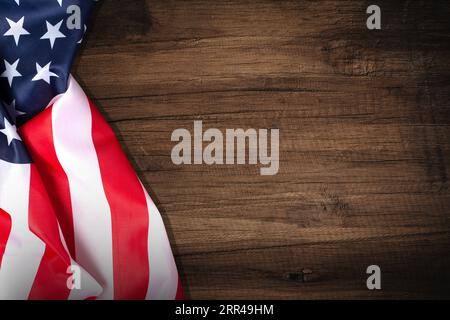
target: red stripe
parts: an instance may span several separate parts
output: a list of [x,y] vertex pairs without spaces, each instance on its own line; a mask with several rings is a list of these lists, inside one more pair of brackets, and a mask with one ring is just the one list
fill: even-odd
[[4,210],[0,209],[0,231],[1,229],[0,236],[0,268],[2,260],[6,247],[7,242],[11,231],[12,223],[10,215],[4,211]]
[[52,108],[51,106],[23,125],[20,130],[22,138],[27,146],[27,148],[40,173],[55,210],[69,250],[72,256],[76,258],[73,219],[69,184],[67,176],[59,162],[57,157],[53,139],[52,118]]
[[113,246],[114,292],[114,299],[145,299],[149,281],[148,246],[148,232],[149,218],[145,195],[139,180],[136,174],[126,158],[112,130],[91,102],[90,104],[92,116],[92,129],[94,145],[97,153],[104,189],[111,211]]
[[67,280],[69,276],[66,272],[71,260],[62,243],[60,237],[59,228],[55,213],[43,183],[36,166],[31,164],[30,183],[29,214],[29,222],[30,230],[38,236],[46,245],[45,251],[43,256],[30,293],[29,299],[33,300],[38,299],[67,299],[71,291],[67,286]]
[[61,257],[48,247],[46,247],[44,254],[31,290],[28,299],[31,300],[67,300],[70,293],[70,289],[68,289],[67,282],[70,274],[66,273],[69,265],[62,260]]
[[178,283],[176,295],[175,300],[185,300],[185,296],[182,288],[182,283],[180,278],[178,278]]

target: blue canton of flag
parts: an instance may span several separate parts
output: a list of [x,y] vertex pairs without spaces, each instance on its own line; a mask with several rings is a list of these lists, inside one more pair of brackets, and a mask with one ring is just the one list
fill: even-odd
[[44,109],[55,96],[66,91],[71,66],[77,47],[81,43],[86,30],[87,20],[96,1],[92,0],[0,0],[0,160],[16,163],[29,163],[29,158],[16,128]]
[[[87,27],[87,20],[96,1],[92,0],[0,0],[0,100],[14,123],[22,124],[44,109],[55,96],[66,91],[71,66],[77,47],[81,42]],[[2,123],[0,119],[0,129]]]
[[21,138],[18,133],[15,125],[6,111],[6,109],[0,106],[0,160],[3,160],[7,162],[21,164],[30,163],[30,159]]

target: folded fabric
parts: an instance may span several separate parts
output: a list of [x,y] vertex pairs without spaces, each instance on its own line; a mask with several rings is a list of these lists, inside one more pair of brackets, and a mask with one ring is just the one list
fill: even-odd
[[177,270],[163,222],[159,212],[126,158],[113,132],[96,108],[70,74],[70,68],[76,49],[82,41],[95,0],[0,0],[0,233],[0,299],[182,299],[183,295]]

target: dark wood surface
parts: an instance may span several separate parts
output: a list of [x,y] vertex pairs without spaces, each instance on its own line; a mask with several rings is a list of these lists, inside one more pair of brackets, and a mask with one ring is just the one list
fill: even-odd
[[[450,3],[446,1],[375,1],[381,6],[383,30],[370,32],[366,28],[366,7],[372,2],[347,0],[325,1],[104,0],[97,11],[84,47],[76,61],[74,73],[114,128],[127,154],[163,214],[188,298],[439,298],[450,297],[450,194],[449,189],[450,137]],[[259,176],[259,166],[175,166],[171,160],[171,132],[178,128],[192,129],[194,120],[203,120],[204,128],[280,128],[280,173],[274,177]],[[382,270],[382,291],[366,290],[366,266],[378,264]]]

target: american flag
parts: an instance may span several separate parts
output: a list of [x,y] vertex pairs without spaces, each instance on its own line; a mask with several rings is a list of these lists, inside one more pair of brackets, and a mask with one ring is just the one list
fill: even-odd
[[177,299],[183,295],[176,266],[161,216],[124,154],[111,129],[70,73],[72,61],[87,29],[89,16],[96,0],[0,0],[0,299]]

